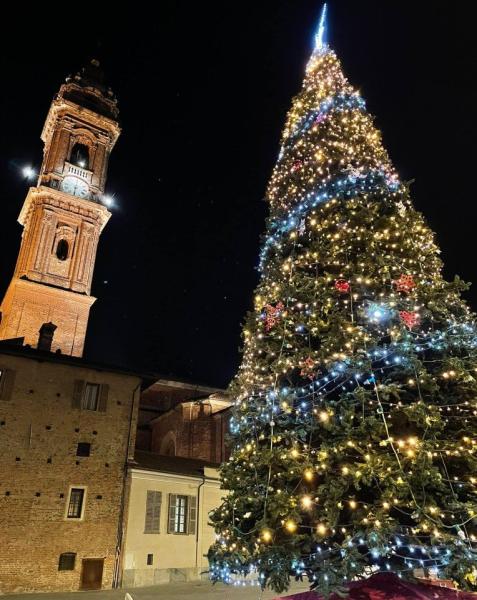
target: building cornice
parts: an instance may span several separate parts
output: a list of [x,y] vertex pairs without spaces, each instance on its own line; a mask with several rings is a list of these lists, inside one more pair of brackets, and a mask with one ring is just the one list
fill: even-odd
[[61,97],[57,97],[53,101],[48,112],[43,129],[42,128],[41,138],[44,143],[47,143],[55,126],[56,121],[58,117],[69,113],[77,115],[84,115],[85,119],[90,125],[93,124],[98,130],[105,131],[109,134],[112,148],[116,142],[121,132],[121,129],[116,121],[106,116],[93,111],[74,102]]
[[18,218],[18,222],[25,227],[27,223],[30,212],[36,204],[41,204],[45,207],[51,206],[57,209],[63,210],[69,214],[78,214],[89,219],[94,222],[99,221],[101,232],[111,216],[111,212],[103,205],[90,200],[80,198],[54,188],[43,186],[39,186],[30,188],[26,197]]
[[[193,482],[201,483],[204,481],[214,483],[220,483],[217,470],[217,477],[212,477],[204,474],[203,476],[199,475],[182,474],[160,470],[156,470],[140,468],[130,466],[129,469],[133,477],[140,479],[165,479],[188,482],[195,481]],[[210,467],[208,470],[212,470]]]

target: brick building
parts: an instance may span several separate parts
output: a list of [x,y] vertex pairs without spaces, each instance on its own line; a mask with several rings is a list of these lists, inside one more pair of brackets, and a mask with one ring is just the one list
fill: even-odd
[[1,533],[0,556],[0,592],[92,589],[112,586],[120,577],[120,553],[126,500],[124,487],[127,464],[133,458],[141,379],[138,375],[121,370],[88,363],[81,359],[1,343],[0,348],[0,512]]
[[172,379],[159,379],[143,391],[140,404],[136,448],[140,450],[150,451],[162,455],[199,459],[217,464],[221,463],[227,457],[226,436],[230,415],[231,400],[224,390]]
[[157,454],[190,458],[195,458],[218,464],[226,459],[226,434],[228,427],[230,408],[230,400],[223,395],[216,394],[194,401],[184,401],[166,413],[155,418],[151,423],[151,450]]

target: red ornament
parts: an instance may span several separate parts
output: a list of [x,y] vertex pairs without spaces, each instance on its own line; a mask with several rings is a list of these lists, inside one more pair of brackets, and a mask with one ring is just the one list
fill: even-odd
[[281,314],[285,307],[281,301],[275,306],[268,304],[265,307],[266,316],[265,317],[265,327],[266,331],[270,331],[276,324]]
[[304,362],[302,369],[300,373],[301,377],[306,377],[310,379],[314,379],[315,375],[313,371],[315,365],[315,361],[310,357],[308,357]]
[[335,289],[341,293],[345,293],[349,292],[350,288],[350,286],[349,282],[343,279],[339,279],[337,280],[336,280],[334,285]]
[[410,329],[411,329],[416,325],[419,323],[420,319],[419,314],[414,312],[403,311],[399,311],[399,315],[403,323]]
[[291,168],[291,172],[293,173],[300,170],[303,166],[303,162],[300,160],[296,160],[298,161],[295,161]]
[[409,275],[401,274],[398,280],[396,280],[393,282],[398,292],[410,293],[417,286],[412,276],[413,275]]

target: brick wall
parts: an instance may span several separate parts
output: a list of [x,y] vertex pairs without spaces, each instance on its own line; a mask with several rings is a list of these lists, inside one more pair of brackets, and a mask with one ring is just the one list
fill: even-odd
[[169,444],[173,439],[175,446],[175,456],[200,459],[216,463],[222,462],[226,457],[225,438],[229,416],[227,411],[213,412],[213,408],[206,402],[199,404],[186,402],[154,420],[152,424],[151,445],[151,451],[161,454],[168,453]]
[[[14,374],[14,384],[9,397],[0,396],[0,592],[76,590],[80,588],[82,561],[86,558],[104,559],[102,587],[107,588],[112,585],[126,455],[133,455],[140,378],[133,375],[107,371],[60,362],[3,354],[0,348],[0,368]],[[75,408],[73,400],[74,384],[78,380],[108,385],[107,401],[104,412]],[[65,514],[70,486],[87,486],[83,520],[66,520]],[[75,568],[71,571],[58,571],[59,555],[65,552],[76,552]],[[78,442],[91,443],[90,457],[76,456]]]

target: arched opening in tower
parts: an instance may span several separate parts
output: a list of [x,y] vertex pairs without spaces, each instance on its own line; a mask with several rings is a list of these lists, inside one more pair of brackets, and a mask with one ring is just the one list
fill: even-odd
[[87,145],[80,143],[76,143],[73,147],[71,152],[70,161],[73,164],[85,169],[89,169],[89,149]]

